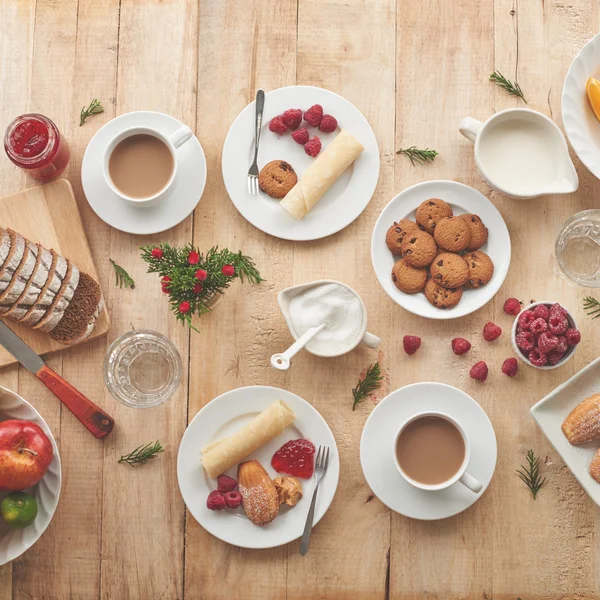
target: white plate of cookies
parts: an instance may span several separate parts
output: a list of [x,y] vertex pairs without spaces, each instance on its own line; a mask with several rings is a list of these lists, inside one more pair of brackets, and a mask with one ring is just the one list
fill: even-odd
[[377,277],[384,290],[396,303],[414,314],[433,319],[448,319],[461,317],[476,311],[492,299],[503,283],[510,265],[511,245],[508,229],[500,213],[488,199],[475,189],[454,181],[438,180],[417,184],[406,189],[391,200],[381,213],[374,227],[371,246],[372,263]]

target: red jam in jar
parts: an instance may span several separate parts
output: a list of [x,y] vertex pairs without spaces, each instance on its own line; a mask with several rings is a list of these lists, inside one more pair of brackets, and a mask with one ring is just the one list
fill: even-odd
[[62,174],[68,164],[70,156],[69,146],[54,123],[50,119],[39,114],[26,114],[17,118],[10,124],[5,133],[4,142],[5,151],[12,162],[18,166],[27,170],[32,177],[44,182],[52,180]]

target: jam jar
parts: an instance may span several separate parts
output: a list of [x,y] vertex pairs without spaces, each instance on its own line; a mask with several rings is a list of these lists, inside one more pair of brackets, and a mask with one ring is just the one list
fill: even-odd
[[5,151],[12,162],[18,166],[27,170],[32,177],[43,182],[49,181],[59,176],[68,165],[70,154],[68,143],[51,120],[42,115],[33,113],[19,116],[7,128],[4,139]]

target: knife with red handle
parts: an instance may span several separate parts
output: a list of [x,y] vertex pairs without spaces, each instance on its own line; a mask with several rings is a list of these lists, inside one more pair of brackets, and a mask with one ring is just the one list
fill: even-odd
[[0,320],[0,344],[18,360],[22,365],[36,376],[76,417],[96,438],[103,438],[113,430],[114,420],[90,400],[72,386],[44,363],[43,359],[38,355],[5,324]]

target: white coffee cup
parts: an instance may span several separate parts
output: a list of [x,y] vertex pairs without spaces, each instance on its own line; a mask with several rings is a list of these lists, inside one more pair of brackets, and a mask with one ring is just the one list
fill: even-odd
[[[393,448],[393,456],[396,467],[401,476],[410,484],[419,489],[431,491],[439,491],[447,488],[459,481],[470,490],[475,493],[479,493],[483,486],[479,481],[467,473],[466,471],[470,458],[470,447],[468,439],[463,429],[457,421],[445,413],[434,411],[426,411],[414,415],[403,423],[395,437]],[[398,460],[396,451],[399,437],[409,424],[423,417],[437,417],[442,418],[454,425],[461,435],[464,443],[465,451],[465,455],[462,463],[459,469],[452,477],[445,481],[436,485],[422,483],[412,478],[406,474],[400,465]]]
[[[193,132],[189,127],[184,125],[168,136],[166,136],[158,130],[152,127],[144,126],[131,127],[122,131],[115,136],[108,145],[105,151],[103,166],[105,180],[110,189],[121,199],[138,207],[146,207],[153,206],[157,204],[168,196],[173,186],[177,172],[178,164],[178,149],[194,136]],[[141,134],[150,135],[162,141],[170,150],[173,160],[173,169],[170,178],[163,188],[156,193],[150,196],[139,198],[135,198],[127,195],[120,191],[114,184],[110,176],[109,169],[109,160],[112,153],[118,144],[131,136]]]

